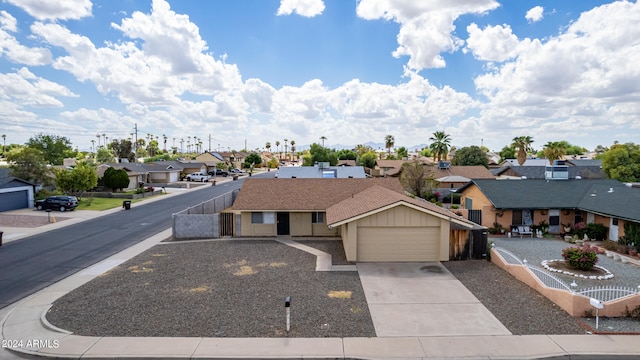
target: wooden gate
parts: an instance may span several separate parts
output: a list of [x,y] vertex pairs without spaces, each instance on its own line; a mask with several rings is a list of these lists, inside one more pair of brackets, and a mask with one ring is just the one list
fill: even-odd
[[235,214],[230,212],[220,212],[219,217],[220,237],[227,236],[234,236]]

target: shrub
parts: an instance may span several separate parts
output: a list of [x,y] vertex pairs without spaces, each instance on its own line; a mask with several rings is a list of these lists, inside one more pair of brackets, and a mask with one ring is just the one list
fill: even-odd
[[585,232],[589,238],[590,239],[600,240],[604,240],[607,239],[608,231],[608,227],[605,226],[601,224],[590,223],[585,226]]
[[582,247],[573,247],[567,248],[562,251],[562,256],[565,261],[567,261],[570,267],[575,269],[582,270],[590,270],[594,267],[598,260],[596,250],[586,245]]
[[579,237],[581,239],[582,239],[585,233],[585,223],[583,222],[579,222],[575,224],[573,228],[573,233]]

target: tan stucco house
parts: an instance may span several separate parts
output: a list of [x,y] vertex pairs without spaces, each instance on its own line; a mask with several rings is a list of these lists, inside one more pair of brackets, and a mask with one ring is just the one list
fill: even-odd
[[285,235],[295,237],[339,236],[343,243],[347,260],[352,261],[449,261],[453,242],[465,241],[475,224],[447,210],[428,202],[406,196],[397,178],[356,179],[279,179],[249,178],[245,180],[232,209],[241,218],[238,236],[272,236]]

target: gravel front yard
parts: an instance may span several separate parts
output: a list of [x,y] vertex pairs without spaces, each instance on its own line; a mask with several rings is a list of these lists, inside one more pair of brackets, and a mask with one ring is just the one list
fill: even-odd
[[[92,336],[205,337],[374,337],[375,332],[357,272],[315,272],[315,256],[274,241],[262,240],[239,240],[237,241],[175,242],[158,245],[68,294],[55,302],[47,317],[52,324],[80,335]],[[284,301],[287,295],[291,295],[291,331],[286,334]]]

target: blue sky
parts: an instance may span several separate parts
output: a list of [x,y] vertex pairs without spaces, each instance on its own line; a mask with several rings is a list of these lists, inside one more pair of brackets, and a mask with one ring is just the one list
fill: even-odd
[[263,148],[266,142],[294,140],[300,147],[327,137],[326,144],[351,146],[365,142],[382,143],[386,134],[394,135],[397,146],[411,147],[426,143],[434,131],[446,131],[457,147],[482,144],[497,151],[517,136],[530,135],[539,150],[547,141],[563,140],[592,149],[599,145],[610,146],[614,141],[637,142],[640,134],[640,69],[634,65],[640,63],[640,5],[635,1],[552,1],[438,0],[417,2],[412,0],[220,0],[216,1],[130,0],[59,0],[55,6],[46,0],[3,0],[0,5],[0,126],[9,143],[23,143],[39,132],[66,136],[80,149],[90,149],[100,133],[111,139],[130,137],[136,125],[139,137],[167,135],[169,146],[201,141],[204,148],[219,149]]

